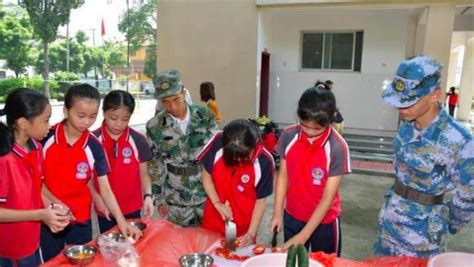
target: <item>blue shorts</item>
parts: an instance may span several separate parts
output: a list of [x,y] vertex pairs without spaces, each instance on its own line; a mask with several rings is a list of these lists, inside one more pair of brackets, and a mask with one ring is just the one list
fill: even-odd
[[[328,254],[332,253],[336,253],[338,257],[340,256],[341,246],[341,237],[340,220],[338,216],[334,222],[326,224],[320,224],[312,234],[311,236],[305,244],[306,250],[313,252],[322,251]],[[300,232],[307,223],[299,220],[298,220],[285,211],[284,214],[284,238],[285,242],[287,241]]]
[[40,241],[41,253],[42,257],[45,262],[59,254],[65,247],[66,243],[68,245],[85,244],[92,240],[92,227],[91,220],[88,220],[87,222],[79,224],[72,224],[66,227],[63,231],[56,233],[52,233],[48,226],[44,225],[41,226],[41,232]]
[[[109,220],[108,220],[104,217],[97,215],[98,220],[99,232],[102,233],[107,231],[113,227],[117,225],[115,218],[111,218],[110,222]],[[127,219],[137,219],[141,218],[140,214],[140,210],[134,212],[132,212],[123,216]]]
[[38,266],[42,263],[40,254],[39,249],[36,252],[30,255],[20,259],[15,260],[15,259],[0,257],[0,266],[3,267],[29,267]]

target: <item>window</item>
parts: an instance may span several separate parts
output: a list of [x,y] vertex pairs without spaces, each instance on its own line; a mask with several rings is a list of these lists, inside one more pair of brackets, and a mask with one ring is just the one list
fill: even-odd
[[363,40],[363,31],[352,31],[350,32],[303,32],[302,41],[303,39],[302,50],[302,69],[324,69],[343,70],[360,71],[361,69],[362,46]]

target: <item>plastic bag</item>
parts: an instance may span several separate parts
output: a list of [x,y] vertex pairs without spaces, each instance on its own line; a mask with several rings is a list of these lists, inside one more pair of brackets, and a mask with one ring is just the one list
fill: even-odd
[[128,240],[122,241],[117,241],[110,237],[106,235],[102,235],[97,238],[97,243],[104,260],[110,265],[114,265],[122,267],[131,266],[129,267],[139,266],[139,257],[132,244]]

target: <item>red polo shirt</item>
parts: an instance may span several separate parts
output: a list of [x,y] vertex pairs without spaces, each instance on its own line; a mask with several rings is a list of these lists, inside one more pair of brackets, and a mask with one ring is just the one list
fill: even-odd
[[[41,199],[39,188],[41,184],[42,172],[41,168],[42,164],[41,144],[30,139],[27,143],[30,149],[29,153],[15,143],[13,147],[12,152],[0,158],[0,208],[19,210],[34,210],[42,208]],[[23,221],[25,222],[0,223],[0,257],[20,259],[32,254],[39,248],[40,227],[41,223],[38,221]]]
[[[294,125],[285,129],[280,138],[276,149],[277,153],[286,161],[286,165],[288,180],[288,186],[286,198],[286,211],[291,215],[300,221],[307,222],[316,208],[323,195],[326,183],[331,177],[340,176],[350,172],[350,159],[348,147],[343,138],[335,131],[330,127],[316,140],[312,143],[309,142],[306,136],[301,130],[300,125]],[[340,198],[338,193],[337,193],[330,209],[321,223],[331,223],[340,215],[341,211]]]
[[73,214],[79,222],[85,222],[90,219],[92,198],[87,184],[93,172],[99,176],[106,175],[109,171],[109,164],[103,148],[99,140],[88,131],[84,132],[80,138],[75,143],[71,145],[67,143],[65,135],[63,121],[53,127],[44,142],[44,156],[45,162],[44,166],[45,176],[44,182],[52,194],[62,201],[71,209]]
[[[248,230],[256,200],[272,195],[273,187],[274,165],[273,158],[269,152],[263,148],[262,144],[258,144],[253,153],[251,161],[241,162],[236,166],[229,166],[225,164],[223,155],[222,132],[218,132],[208,143],[198,157],[206,171],[210,173],[218,196],[221,203],[229,201],[233,214],[234,222],[236,223],[238,236],[245,234]],[[218,212],[208,198],[205,203],[202,223],[202,227],[219,233],[224,236],[225,234],[225,224]]]
[[[123,214],[128,214],[140,210],[143,204],[142,195],[142,186],[139,168],[139,163],[150,161],[153,156],[149,145],[145,137],[136,131],[128,127],[116,141],[107,132],[104,123],[101,128],[97,129],[93,133],[101,142],[105,150],[111,166],[111,171],[108,175],[108,179],[115,196]],[[94,179],[95,190],[99,190],[98,179]],[[99,215],[103,216],[100,212],[96,211]]]

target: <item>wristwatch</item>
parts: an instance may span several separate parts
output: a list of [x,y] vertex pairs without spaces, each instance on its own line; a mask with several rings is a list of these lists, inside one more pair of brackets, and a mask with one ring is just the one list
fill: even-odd
[[151,197],[153,200],[153,195],[149,193],[145,193],[147,194],[144,194],[143,199],[144,201],[147,197]]

